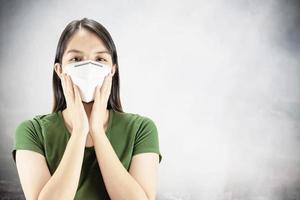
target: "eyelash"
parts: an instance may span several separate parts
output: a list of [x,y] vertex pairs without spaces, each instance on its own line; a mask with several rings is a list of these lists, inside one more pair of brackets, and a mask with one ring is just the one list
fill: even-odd
[[[75,61],[76,62],[80,61],[80,59],[78,60],[78,57],[74,57],[69,60],[71,61]],[[77,60],[73,60],[76,59],[77,59]]]
[[[81,59],[78,58],[78,57],[74,57],[70,59],[70,61],[74,61],[77,62],[81,60]],[[98,57],[100,58],[96,58],[96,62],[97,61],[99,60],[97,59],[102,59],[105,63],[106,61],[106,59],[102,58]],[[99,61],[100,63],[101,61],[102,60]],[[76,60],[73,59],[78,59]]]
[[[96,60],[101,59],[106,62],[106,59],[102,58],[98,57],[100,58],[97,58]],[[102,60],[100,60],[100,61],[101,61]]]

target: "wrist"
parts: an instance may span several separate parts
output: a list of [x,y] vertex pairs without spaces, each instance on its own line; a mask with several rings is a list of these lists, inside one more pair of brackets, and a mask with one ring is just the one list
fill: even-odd
[[91,136],[104,135],[105,135],[105,130],[103,129],[98,129],[100,130],[91,131]]
[[86,139],[87,135],[88,135],[88,131],[82,131],[74,129],[72,132],[71,136],[75,136],[74,137]]
[[69,141],[72,141],[76,143],[80,146],[85,146],[86,142],[86,138],[88,137],[82,134],[76,134],[72,132],[71,136]]

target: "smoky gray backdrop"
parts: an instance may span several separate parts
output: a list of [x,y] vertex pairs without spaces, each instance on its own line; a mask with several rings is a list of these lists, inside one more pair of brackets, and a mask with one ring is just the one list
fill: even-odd
[[65,1],[1,0],[0,24],[1,28],[0,39],[0,89],[1,95],[0,114],[0,152],[0,190],[2,199],[24,199],[16,170],[11,154],[15,128],[22,120],[31,118],[36,115],[50,113],[52,105],[52,72],[56,46],[60,35],[65,26],[72,20],[87,17],[102,23],[112,35],[117,48],[119,58],[122,102],[125,112],[141,114],[152,118],[158,127],[161,153],[163,158],[160,164],[157,200],[300,200],[300,194],[300,27],[299,0],[244,0],[176,1],[172,0],[158,1],[149,0],[103,1],[99,0],[89,1],[69,0]]

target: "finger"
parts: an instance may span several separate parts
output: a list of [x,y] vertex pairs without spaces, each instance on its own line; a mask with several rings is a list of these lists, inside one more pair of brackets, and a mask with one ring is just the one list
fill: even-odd
[[63,91],[65,90],[65,79],[64,74],[61,74],[60,78]]
[[98,84],[95,89],[95,100],[99,99],[100,97],[100,92],[101,86],[102,85]]
[[68,75],[67,74],[63,75],[65,76],[65,96],[69,104],[70,102],[71,104],[72,98],[72,97],[70,93],[70,88],[69,90],[70,86],[69,87],[70,84],[68,79]]
[[75,97],[75,101],[80,101],[81,103],[81,99],[80,92],[78,86],[74,84],[74,89]]
[[101,101],[101,97],[105,95],[101,95],[104,94],[104,89],[106,82],[107,76],[108,76],[107,74],[104,78],[104,80],[102,80],[102,83],[99,83],[96,88],[95,95],[95,102]]
[[67,92],[67,86],[66,75],[64,72],[61,77],[62,86],[64,95],[67,105],[69,104],[69,96]]
[[70,75],[67,74],[67,89],[69,97],[73,100],[75,99],[74,91],[72,79],[71,79]]
[[108,77],[107,84],[105,92],[106,95],[109,95],[110,89],[111,91],[112,79],[112,74],[110,73]]
[[105,94],[104,93],[106,90],[109,79],[109,75],[110,74],[106,75],[102,85],[101,90],[100,89],[101,94]]

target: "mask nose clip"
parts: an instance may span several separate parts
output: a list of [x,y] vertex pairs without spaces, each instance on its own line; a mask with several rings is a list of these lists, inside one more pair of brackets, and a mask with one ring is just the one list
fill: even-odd
[[85,61],[81,61],[77,63],[74,63],[73,67],[79,67],[83,65],[87,65],[90,64],[95,65],[99,67],[103,68],[103,66],[104,64],[91,60],[87,60]]

